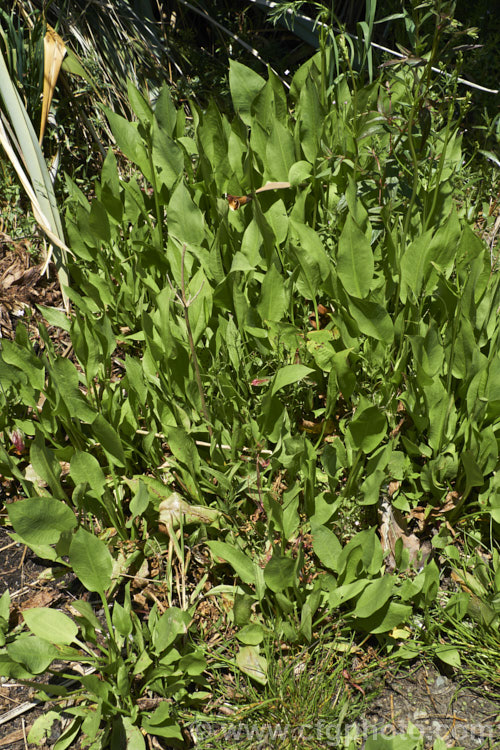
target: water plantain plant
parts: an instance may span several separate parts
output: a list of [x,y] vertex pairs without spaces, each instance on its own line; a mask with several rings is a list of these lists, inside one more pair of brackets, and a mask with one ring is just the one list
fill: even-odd
[[[412,615],[420,611],[428,623],[439,592],[441,568],[465,513],[476,513],[478,548],[483,531],[500,523],[497,434],[500,422],[499,283],[486,248],[468,224],[465,207],[454,199],[464,165],[453,80],[444,106],[432,108],[430,66],[390,68],[366,87],[352,70],[344,38],[336,40],[347,70],[338,74],[332,50],[325,46],[295,74],[289,94],[271,70],[265,79],[239,63],[231,63],[229,80],[235,115],[224,117],[216,107],[176,109],[165,86],[154,104],[129,84],[134,122],[105,110],[118,148],[135,166],[135,176],[125,178],[111,149],[91,201],[69,180],[66,231],[75,260],[68,262],[74,283],[67,291],[75,310],[70,319],[56,309],[42,309],[48,326],[60,327],[71,340],[72,358],[59,354],[45,325],[38,326],[43,348],[36,352],[22,324],[0,351],[0,471],[18,482],[26,498],[7,507],[15,538],[55,563],[72,569],[87,590],[98,593],[104,621],[78,602],[72,616],[43,610],[25,613],[28,633],[8,630],[8,599],[3,598],[3,640],[0,670],[25,679],[45,671],[55,659],[89,661],[103,677],[81,676],[72,732],[82,729],[95,747],[115,746],[121,732],[131,747],[144,747],[143,731],[175,739],[178,711],[195,699],[213,665],[209,650],[195,646],[197,607],[211,598],[220,601],[225,620],[242,640],[230,666],[262,686],[267,680],[268,663],[263,643],[273,638],[290,646],[313,641],[326,626],[349,645],[353,632],[372,636],[391,651],[413,659],[423,641]],[[435,558],[425,563],[418,549],[406,574],[411,553],[402,540],[385,550],[376,532],[380,501],[433,531]],[[158,556],[166,561],[169,609],[161,616],[156,608],[142,621],[121,579]],[[424,642],[428,653],[453,667],[460,663],[460,651],[443,638]],[[483,618],[498,618],[498,600],[485,585]],[[467,590],[463,588],[449,610],[450,617],[467,617]],[[202,548],[205,574],[190,579],[194,555]],[[27,639],[40,650],[36,669],[26,651]],[[483,579],[498,580],[496,552]],[[385,573],[386,553],[393,554],[396,573]],[[153,710],[142,697],[166,699]]]

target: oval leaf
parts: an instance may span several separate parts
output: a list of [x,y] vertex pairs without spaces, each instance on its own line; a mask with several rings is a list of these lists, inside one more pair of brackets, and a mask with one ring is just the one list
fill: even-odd
[[394,585],[395,579],[388,575],[386,575],[377,580],[368,584],[360,596],[353,612],[353,616],[365,618],[370,616],[383,607],[391,595]]
[[287,365],[279,369],[276,373],[272,387],[271,394],[273,395],[276,393],[282,388],[286,386],[299,381],[315,370],[300,364]]
[[265,584],[274,592],[279,592],[293,585],[295,578],[295,561],[290,558],[274,555],[266,566],[264,573]]
[[374,270],[374,263],[373,254],[368,239],[349,213],[339,240],[337,260],[337,273],[347,293],[358,298],[363,298],[368,295],[373,278]]
[[330,569],[336,572],[338,560],[342,549],[340,542],[332,531],[321,525],[322,526],[312,527],[313,547],[314,552],[323,564]]
[[23,611],[23,617],[28,627],[34,635],[55,644],[70,645],[75,638],[78,632],[78,627],[69,617],[60,611],[47,608],[32,608]]
[[15,531],[26,544],[48,545],[57,543],[62,532],[72,531],[77,522],[73,511],[63,502],[51,497],[27,498],[7,505],[9,520]]
[[71,541],[69,552],[69,559],[71,566],[83,585],[90,591],[103,592],[111,585],[111,574],[113,567],[113,559],[105,543],[83,528],[79,528]]
[[377,447],[386,435],[387,427],[387,422],[385,416],[377,407],[373,406],[365,409],[359,416],[356,414],[355,418],[349,425],[348,429],[355,447],[362,450],[366,453],[369,453]]
[[265,685],[267,682],[267,663],[265,658],[259,655],[258,648],[254,646],[245,646],[241,648],[236,657],[236,663],[239,669],[260,684]]
[[243,551],[231,545],[224,542],[215,541],[211,541],[206,543],[215,556],[228,562],[239,576],[244,583],[251,584],[255,584],[255,578],[253,562]]

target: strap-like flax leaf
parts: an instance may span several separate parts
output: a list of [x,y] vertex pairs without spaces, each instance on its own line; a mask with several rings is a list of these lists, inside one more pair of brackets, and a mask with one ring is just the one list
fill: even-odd
[[17,91],[11,79],[1,51],[0,52],[0,97],[4,105],[4,110],[9,119],[19,146],[23,161],[27,166],[28,176],[23,170],[4,127],[0,121],[0,142],[4,148],[30,198],[35,218],[37,222],[53,244],[52,250],[65,305],[68,309],[69,303],[63,286],[69,286],[69,278],[66,270],[68,249],[64,242],[64,233],[48,168],[39,145],[32,123]]

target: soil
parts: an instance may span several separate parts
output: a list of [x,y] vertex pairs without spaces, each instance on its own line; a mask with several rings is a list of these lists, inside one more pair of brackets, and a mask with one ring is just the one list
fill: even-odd
[[441,674],[434,666],[420,665],[410,671],[406,671],[393,678],[386,679],[384,689],[367,707],[362,730],[373,727],[380,733],[402,733],[407,731],[409,721],[417,727],[429,747],[439,737],[443,738],[447,746],[461,746],[469,750],[477,748],[500,748],[500,710],[499,693],[486,684],[474,686],[462,687],[455,678]]
[[[59,606],[65,598],[69,598],[69,591],[64,592],[65,582],[56,585],[51,582],[44,582],[38,577],[47,569],[47,563],[37,558],[32,551],[23,545],[14,542],[4,528],[0,528],[0,566],[2,575],[0,583],[0,595],[9,589],[11,600],[11,626],[15,626],[21,618],[21,612],[25,609],[37,606]],[[16,716],[15,711],[34,701],[34,689],[0,677],[0,749],[7,748],[11,750],[25,750],[27,746],[26,736],[32,723],[47,709],[43,707],[34,706]]]

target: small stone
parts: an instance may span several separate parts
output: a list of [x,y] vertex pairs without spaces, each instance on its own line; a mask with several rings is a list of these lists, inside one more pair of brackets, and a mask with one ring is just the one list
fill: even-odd
[[439,675],[436,680],[434,686],[435,690],[446,686],[448,682],[448,678],[442,675]]

